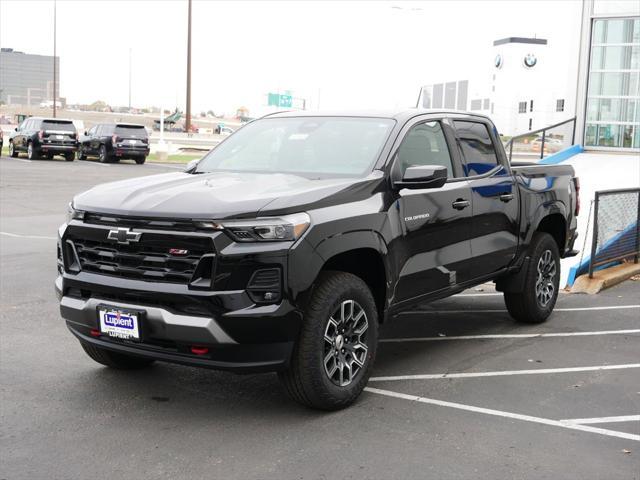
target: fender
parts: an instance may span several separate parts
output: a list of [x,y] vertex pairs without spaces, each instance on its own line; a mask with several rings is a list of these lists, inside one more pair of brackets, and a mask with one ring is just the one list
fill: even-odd
[[562,201],[558,200],[554,200],[552,201],[546,202],[539,206],[533,214],[532,219],[525,236],[524,247],[528,247],[535,232],[544,218],[553,214],[560,214],[566,220],[567,218],[566,207]]
[[[297,258],[290,258],[289,267],[289,278],[296,290],[291,293],[296,297],[302,296],[301,300],[309,295],[314,282],[327,262],[336,256],[351,251],[368,249],[377,252],[380,256],[385,270],[386,286],[385,305],[389,305],[389,296],[392,291],[390,287],[393,276],[393,270],[391,265],[387,245],[380,233],[372,230],[357,230],[333,235],[322,240],[314,249],[308,244],[293,255]],[[302,269],[299,265],[303,265]]]

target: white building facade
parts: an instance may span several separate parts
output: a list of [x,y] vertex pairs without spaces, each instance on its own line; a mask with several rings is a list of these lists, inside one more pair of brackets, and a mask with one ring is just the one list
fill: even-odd
[[556,68],[561,59],[553,58],[548,40],[539,38],[509,37],[493,41],[492,58],[488,59],[484,75],[475,79],[460,80],[431,84],[423,87],[419,103],[422,108],[437,108],[464,110],[490,115],[495,123],[500,134],[506,136],[513,136],[531,131],[572,118],[575,111],[575,82],[563,74],[558,76]]
[[578,100],[577,111],[578,123],[577,128],[578,142],[583,144],[586,149],[640,152],[640,1],[584,0],[583,4],[577,96]]

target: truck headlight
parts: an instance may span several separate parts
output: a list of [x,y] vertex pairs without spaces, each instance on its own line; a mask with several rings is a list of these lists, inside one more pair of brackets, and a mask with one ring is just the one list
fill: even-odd
[[83,220],[85,212],[80,210],[76,210],[73,205],[72,203],[69,203],[67,210],[67,222],[68,224],[71,220],[76,219]]
[[280,217],[265,217],[248,220],[235,220],[214,222],[200,221],[196,223],[202,228],[224,230],[236,241],[241,242],[282,241],[296,241],[307,230],[310,224],[310,216],[304,212]]

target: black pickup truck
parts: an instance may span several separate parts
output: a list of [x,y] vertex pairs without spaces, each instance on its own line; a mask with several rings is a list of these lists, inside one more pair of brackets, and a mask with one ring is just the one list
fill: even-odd
[[574,255],[580,187],[571,166],[510,165],[492,122],[482,115],[412,110],[393,114],[316,115],[298,112],[273,114],[245,125],[185,171],[103,184],[76,196],[69,206],[68,221],[59,229],[57,290],[62,318],[92,359],[111,368],[141,368],[157,360],[240,372],[277,371],[289,394],[301,403],[320,409],[339,409],[352,403],[366,386],[376,355],[379,324],[416,305],[451,295],[493,279],[514,319],[532,324],[546,320],[554,308],[559,288],[560,258]]

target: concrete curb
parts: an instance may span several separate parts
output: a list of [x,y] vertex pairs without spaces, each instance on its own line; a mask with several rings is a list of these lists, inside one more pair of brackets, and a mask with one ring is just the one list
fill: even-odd
[[630,278],[635,275],[640,274],[640,263],[625,263],[593,272],[593,278],[589,278],[588,274],[579,276],[571,288],[571,293],[579,293],[596,294],[605,289],[609,288]]

